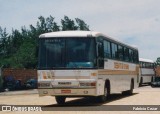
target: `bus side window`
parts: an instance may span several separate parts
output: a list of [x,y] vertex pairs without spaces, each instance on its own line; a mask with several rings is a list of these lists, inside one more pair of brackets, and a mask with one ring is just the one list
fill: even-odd
[[142,64],[143,69],[144,68],[146,67],[144,61]]
[[104,57],[107,58],[111,58],[111,49],[110,42],[105,40],[104,41]]
[[152,63],[151,67],[154,68],[154,63]]
[[148,63],[145,63],[145,68],[148,68]]
[[118,58],[117,53],[117,44],[113,43],[111,43],[112,51],[112,57],[113,59],[117,59]]
[[136,51],[134,51],[133,58],[134,63],[138,63],[138,52]]
[[118,49],[117,54],[118,52],[118,58],[119,60],[123,60],[123,54],[124,56],[123,51],[123,47],[120,45],[118,45]]
[[124,48],[124,60],[128,62],[129,60],[129,49],[125,47]]
[[134,54],[133,56],[133,50],[129,49],[129,61],[132,62],[133,62],[133,58]]

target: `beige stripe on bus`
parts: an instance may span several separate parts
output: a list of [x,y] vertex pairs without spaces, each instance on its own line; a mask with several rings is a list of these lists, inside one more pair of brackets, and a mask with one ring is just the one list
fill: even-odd
[[90,79],[90,77],[88,76],[56,76],[51,79]]
[[139,72],[136,70],[136,71],[122,70],[108,70],[104,69],[106,70],[98,70],[98,75],[138,75]]

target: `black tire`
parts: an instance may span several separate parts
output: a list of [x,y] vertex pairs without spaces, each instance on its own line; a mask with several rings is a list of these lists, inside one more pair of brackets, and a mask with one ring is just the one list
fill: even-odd
[[151,82],[155,81],[154,80],[154,77],[152,75]]
[[130,84],[130,90],[122,92],[122,94],[128,96],[128,95],[132,95],[133,93],[134,85],[134,81],[132,80]]
[[104,88],[104,95],[98,96],[98,101],[102,103],[104,103],[107,99],[108,95],[109,97],[109,92],[108,91],[109,89],[106,85]]
[[141,77],[139,85],[139,87],[142,87],[143,79],[142,77]]
[[130,90],[128,92],[129,95],[132,95],[133,93],[134,85],[134,81],[133,80],[131,81]]
[[151,87],[154,88],[154,85],[151,84]]
[[61,105],[65,103],[66,97],[64,96],[57,96],[55,97],[57,104]]

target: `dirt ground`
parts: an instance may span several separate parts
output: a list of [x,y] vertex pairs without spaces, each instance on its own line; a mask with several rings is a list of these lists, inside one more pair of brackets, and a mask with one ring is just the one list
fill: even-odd
[[[18,92],[15,94],[16,92],[8,92],[4,94],[1,93],[0,96],[0,104],[3,105],[39,105],[45,107],[46,107],[50,110],[51,109],[57,111],[45,111],[45,113],[54,114],[52,113],[65,114],[89,114],[87,113],[94,114],[116,114],[114,113],[123,114],[152,114],[152,113],[156,114],[160,114],[160,111],[125,111],[125,107],[127,110],[128,106],[129,105],[142,105],[140,106],[147,105],[151,105],[154,107],[153,105],[155,105],[159,106],[159,110],[160,108],[160,88],[152,88],[149,86],[144,86],[134,90],[134,94],[130,96],[125,96],[121,94],[114,94],[104,103],[99,103],[95,100],[94,99],[76,98],[67,98],[67,100],[65,106],[61,106],[57,105],[54,97],[48,96],[43,97],[39,97],[36,90],[24,91]],[[111,105],[122,106],[123,110],[122,108],[123,111],[120,111],[120,109],[117,109],[117,111],[103,111],[106,110],[107,106],[112,106],[113,109],[113,106]],[[44,111],[42,112],[22,112],[25,113],[44,113]],[[23,113],[21,112],[3,112],[4,113],[16,113]],[[67,110],[68,111],[63,111],[63,110]],[[76,110],[77,111],[72,111],[72,110]],[[1,113],[2,113],[2,111],[0,112]]]

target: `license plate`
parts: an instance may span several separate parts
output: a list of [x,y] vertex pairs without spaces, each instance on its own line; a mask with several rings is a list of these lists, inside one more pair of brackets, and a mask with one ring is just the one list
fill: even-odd
[[61,90],[61,93],[65,93],[63,94],[67,93],[71,93],[71,90],[67,89],[68,90],[64,89],[66,90]]

